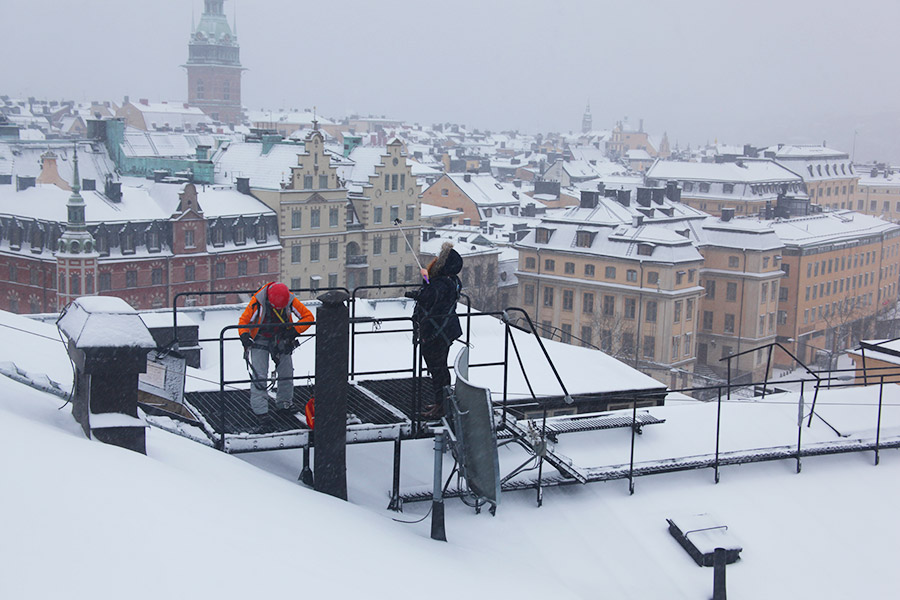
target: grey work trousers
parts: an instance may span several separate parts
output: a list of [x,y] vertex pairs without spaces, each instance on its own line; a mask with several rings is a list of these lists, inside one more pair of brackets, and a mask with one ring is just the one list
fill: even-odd
[[252,411],[257,415],[265,415],[268,411],[267,373],[270,357],[277,363],[275,371],[276,375],[276,396],[275,403],[278,408],[290,408],[293,401],[293,368],[292,355],[288,353],[277,356],[277,362],[275,359],[275,341],[263,338],[259,338],[253,342],[250,351],[250,361],[253,371],[253,379],[260,379],[251,383],[250,396],[250,403]]

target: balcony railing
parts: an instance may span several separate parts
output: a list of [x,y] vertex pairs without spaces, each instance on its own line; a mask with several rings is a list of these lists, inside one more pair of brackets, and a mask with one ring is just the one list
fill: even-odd
[[355,267],[360,266],[367,266],[367,255],[351,255],[346,257],[346,265]]

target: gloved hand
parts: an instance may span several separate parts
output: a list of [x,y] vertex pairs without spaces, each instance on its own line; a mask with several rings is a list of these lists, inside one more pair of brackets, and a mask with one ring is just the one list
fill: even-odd
[[249,361],[250,349],[252,344],[252,340],[248,332],[245,332],[240,335],[240,339],[242,343],[244,350],[243,354],[243,358],[245,362]]

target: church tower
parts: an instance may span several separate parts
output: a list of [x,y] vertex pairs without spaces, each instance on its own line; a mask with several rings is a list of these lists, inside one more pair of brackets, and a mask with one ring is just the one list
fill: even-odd
[[588,133],[593,130],[592,123],[592,119],[589,102],[588,102],[582,121],[582,133]]
[[183,66],[187,69],[188,81],[188,103],[199,108],[214,120],[225,124],[233,125],[242,123],[241,82],[242,68],[240,62],[240,50],[236,34],[229,25],[224,12],[224,0],[204,0],[205,6],[199,23],[191,34],[188,62]]
[[59,240],[56,254],[58,285],[57,293],[58,305],[60,310],[72,301],[81,296],[94,295],[99,255],[95,250],[94,239],[86,227],[85,214],[85,202],[80,194],[81,188],[76,145],[74,157],[72,193],[67,202],[67,226]]

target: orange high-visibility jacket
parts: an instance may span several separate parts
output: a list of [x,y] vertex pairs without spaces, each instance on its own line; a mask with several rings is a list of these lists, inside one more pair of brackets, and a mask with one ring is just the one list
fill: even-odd
[[[238,325],[247,326],[239,328],[239,334],[249,333],[251,338],[255,338],[259,328],[252,326],[264,323],[268,311],[272,309],[267,298],[268,289],[271,283],[264,286],[253,296],[239,319]],[[306,324],[293,326],[299,335],[308,329],[314,320],[313,314],[291,293],[289,303],[291,315],[296,318],[295,322],[305,322]]]

